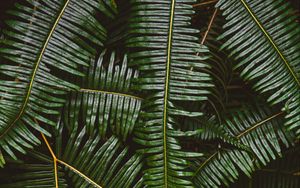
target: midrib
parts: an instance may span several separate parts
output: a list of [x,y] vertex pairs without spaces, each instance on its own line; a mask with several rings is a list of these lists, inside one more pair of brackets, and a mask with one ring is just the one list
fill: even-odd
[[280,57],[284,62],[286,66],[292,75],[292,76],[296,82],[299,88],[300,88],[300,82],[297,77],[295,73],[290,65],[287,60],[281,52],[279,48],[273,40],[272,38],[256,17],[249,6],[248,5],[245,1],[246,0],[240,0],[245,8],[251,16],[262,31],[269,41],[279,55]]
[[168,44],[167,53],[166,72],[165,84],[164,99],[164,103],[163,122],[163,141],[164,147],[163,145],[164,159],[164,183],[165,187],[168,187],[168,174],[167,167],[168,169],[167,160],[167,134],[166,136],[167,130],[167,116],[168,100],[169,94],[168,96],[169,90],[169,85],[170,71],[171,55],[172,41],[173,27],[173,23],[175,7],[175,0],[172,0],[171,4],[170,13],[170,20],[168,36]]
[[22,116],[25,111],[25,107],[26,108],[30,98],[34,83],[34,80],[36,76],[37,72],[43,56],[46,49],[54,31],[59,22],[70,0],[66,0],[65,4],[62,9],[49,33],[49,34],[37,59],[36,64],[32,73],[31,79],[29,83],[28,90],[27,88],[25,99],[18,113],[16,118],[8,125],[0,136],[1,139],[13,126]]
[[110,91],[100,90],[92,89],[82,88],[78,91],[83,92],[99,93],[111,95],[116,95],[124,97],[127,97],[138,100],[142,100],[142,98],[132,95],[123,93],[116,92]]
[[[251,125],[250,128],[247,129],[238,135],[234,136],[238,139],[242,139],[240,138],[242,137],[247,133],[254,130],[260,126],[261,126],[270,121],[274,119],[283,114],[283,112],[279,112],[261,121],[256,123],[255,125]],[[205,160],[195,172],[195,175],[198,174],[201,169],[211,160],[218,154],[218,151],[216,152],[210,156],[207,160]],[[193,178],[195,177],[194,175]]]

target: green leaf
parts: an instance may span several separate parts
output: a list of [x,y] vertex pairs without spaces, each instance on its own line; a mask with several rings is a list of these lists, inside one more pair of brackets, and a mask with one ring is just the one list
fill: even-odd
[[213,187],[218,187],[222,185],[228,186],[230,182],[233,182],[238,179],[241,171],[249,177],[256,170],[276,159],[282,156],[281,149],[282,147],[280,143],[283,143],[287,147],[294,144],[292,143],[293,136],[281,126],[280,116],[283,116],[282,112],[276,113],[274,114],[269,108],[262,106],[255,106],[253,107],[245,107],[230,114],[227,118],[224,125],[226,132],[230,134],[231,137],[235,137],[240,140],[243,145],[249,147],[251,152],[244,151],[239,148],[223,148],[223,147],[209,155],[201,161],[197,160],[194,163],[192,167],[195,171],[194,182],[196,186]]
[[0,120],[0,148],[10,155],[15,158],[12,148],[24,153],[24,148],[30,148],[40,143],[39,139],[31,133],[34,129],[43,133],[49,135],[47,131],[36,123],[37,120],[48,125],[55,125],[52,116],[57,116],[59,109],[65,101],[63,98],[67,91],[79,89],[78,85],[67,79],[68,75],[79,76],[84,76],[79,67],[87,66],[90,58],[94,57],[96,52],[92,46],[102,46],[106,36],[106,29],[97,21],[95,16],[104,8],[95,0],[85,0],[80,2],[72,0],[38,1],[28,0],[28,4],[16,4],[15,9],[8,12],[16,19],[7,21],[8,29],[3,31],[4,37],[1,41],[0,54],[10,62],[0,64],[0,73],[5,79],[0,80]]
[[300,137],[300,81],[299,77],[300,69],[299,65],[300,57],[300,46],[298,45],[300,40],[300,28],[297,22],[290,4],[283,0],[272,0],[268,1],[260,0],[256,1],[242,0],[231,0],[233,1],[220,0],[217,5],[223,12],[223,14],[226,18],[227,22],[224,26],[225,32],[221,38],[227,38],[227,42],[222,46],[231,52],[231,55],[240,61],[236,64],[236,68],[241,68],[241,75],[244,79],[253,83],[253,88],[260,93],[264,94],[268,97],[267,101],[273,104],[283,103],[288,106],[289,112],[286,116],[286,120],[285,125],[296,132]]
[[300,152],[299,147],[297,147],[289,150],[284,153],[283,157],[271,163],[264,168],[257,170],[253,175],[251,179],[244,177],[240,178],[239,181],[231,186],[232,188],[239,187],[247,183],[253,187],[265,188],[269,187],[278,188],[282,187],[289,188],[295,188],[299,187],[300,183],[300,177],[299,179],[300,171],[300,166],[294,164],[299,164]]
[[188,130],[201,130],[203,131],[197,133],[194,137],[194,139],[201,141],[209,141],[213,142],[214,141],[221,140],[225,143],[231,144],[232,145],[240,149],[244,150],[249,151],[249,147],[241,143],[241,141],[229,132],[228,131],[224,126],[218,123],[215,116],[210,117],[206,116],[198,118],[186,118],[183,126],[185,131]]
[[[135,129],[135,136],[134,140],[144,147],[140,151],[148,155],[144,179],[145,186],[150,187],[192,187],[192,182],[187,178],[193,175],[187,168],[187,158],[193,158],[202,156],[202,154],[187,151],[183,151],[180,145],[178,137],[189,135],[176,130],[180,129],[180,122],[177,120],[181,117],[197,117],[204,114],[198,110],[193,112],[182,103],[201,103],[207,100],[207,97],[210,93],[209,89],[213,86],[209,75],[202,69],[211,67],[204,62],[209,57],[205,55],[208,51],[206,47],[198,44],[198,30],[191,28],[191,16],[194,12],[191,3],[196,2],[193,0],[182,1],[168,0],[157,0],[153,1],[147,0],[131,0],[131,16],[129,22],[128,38],[125,43],[130,50],[129,57],[129,66],[136,68],[140,71],[140,76],[133,88],[146,94],[145,99],[142,104],[142,108],[141,119]],[[196,53],[201,53],[200,57]]]
[[[75,109],[71,109],[65,112],[58,122],[56,127],[52,129],[54,138],[48,141],[48,138],[41,133],[44,141],[42,145],[34,150],[30,150],[22,163],[12,166],[15,162],[9,163],[4,169],[0,170],[0,174],[1,178],[0,182],[1,186],[8,187],[53,187],[112,187],[121,188],[125,187],[130,188],[142,181],[139,177],[140,171],[143,166],[142,156],[136,153],[122,142],[120,139],[113,135],[106,139],[101,139],[97,128],[90,134],[87,130],[87,126],[70,120],[75,116],[71,113]],[[7,174],[4,172],[13,172],[6,178],[2,178]],[[67,124],[62,120],[70,118]]]
[[[127,58],[126,54],[118,63],[115,52],[110,53],[103,51],[97,61],[92,62],[88,70],[86,70],[87,76],[82,81],[80,90],[69,95],[69,99],[65,107],[65,111],[70,115],[65,117],[65,122],[72,127],[82,124],[86,125],[87,132],[92,135],[96,128],[97,129],[101,138],[105,138],[109,129],[117,136],[124,141],[126,140],[128,136],[132,133],[134,126],[139,114],[142,99],[130,93],[131,82],[138,77],[137,72],[130,68],[127,68]],[[107,62],[106,60],[106,55],[110,56]],[[108,63],[108,67],[104,67],[107,65]]]

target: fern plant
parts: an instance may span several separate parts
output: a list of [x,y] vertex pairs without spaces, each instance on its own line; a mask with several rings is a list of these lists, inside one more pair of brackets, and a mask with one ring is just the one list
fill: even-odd
[[299,161],[300,115],[300,35],[299,17],[293,5],[286,0],[134,0],[127,1],[106,0],[20,0],[5,13],[7,18],[0,34],[0,187],[52,187],[81,187],[116,188],[161,187],[165,188],[212,187],[299,187],[300,166]]

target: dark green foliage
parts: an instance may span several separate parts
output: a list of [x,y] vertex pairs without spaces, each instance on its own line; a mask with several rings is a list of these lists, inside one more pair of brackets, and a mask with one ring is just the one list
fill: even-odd
[[[95,128],[99,128],[99,137],[105,137],[109,125],[112,132],[116,135],[121,137],[125,141],[132,131],[140,109],[142,99],[136,96],[129,94],[132,80],[138,77],[137,72],[127,67],[127,56],[120,60],[116,60],[116,55],[114,51],[108,59],[109,64],[107,66],[105,56],[107,52],[103,51],[97,61],[91,63],[90,67],[86,73],[88,76],[82,80],[80,92],[70,94],[70,99],[66,106],[67,110],[72,111],[75,109],[77,110],[72,121],[78,124],[85,124],[88,132],[93,132]],[[77,122],[80,118],[83,122]],[[121,65],[115,65],[115,63],[119,63]]]
[[[217,7],[224,11],[223,15],[227,18],[227,23],[223,26],[226,31],[221,37],[228,37],[228,39],[222,47],[231,51],[230,55],[235,57],[239,61],[234,68],[241,68],[241,76],[245,80],[253,82],[253,89],[267,96],[267,101],[272,104],[284,103],[284,107],[282,110],[287,112],[285,125],[291,129],[295,129],[296,133],[300,134],[300,80],[300,66],[299,62],[300,58],[300,29],[299,25],[296,21],[297,17],[293,15],[293,10],[289,3],[283,0],[270,1],[258,0],[259,1],[233,0],[231,1],[219,0]],[[237,9],[240,11],[235,11]]]
[[[57,154],[56,157],[74,167],[98,185],[106,187],[132,187],[142,166],[142,160],[141,156],[137,154],[131,155],[128,147],[124,147],[120,140],[114,136],[112,136],[106,141],[101,141],[97,134],[88,134],[86,128],[76,127],[71,128],[63,123],[59,123],[58,128],[53,146]],[[43,187],[55,187],[55,178],[52,159],[50,153],[44,154],[30,150],[28,156],[32,162],[26,163],[22,161],[17,162],[13,162],[7,166],[11,171],[9,178],[3,179],[1,186],[6,187],[34,187],[38,188]],[[95,185],[89,180],[73,169],[59,163],[58,168],[58,183],[59,187],[95,187]],[[3,176],[7,176],[7,174],[0,174]],[[64,131],[67,131],[63,134],[59,134]],[[64,179],[68,177],[68,181]],[[64,130],[64,127],[69,130]]]
[[[256,169],[267,164],[273,159],[273,160],[282,155],[280,141],[287,147],[291,144],[293,136],[288,133],[281,127],[282,121],[280,117],[280,113],[273,114],[268,108],[260,106],[255,107],[245,107],[241,110],[231,113],[225,121],[224,125],[221,126],[227,134],[241,141],[241,144],[248,147],[248,150],[235,148],[231,149],[226,146],[224,147],[220,147],[215,151],[207,156],[203,161],[198,161],[194,164],[196,173],[195,178],[195,184],[199,186],[212,187],[217,187],[222,185],[223,183],[227,185],[237,179],[241,170],[245,174],[250,177],[252,172]],[[230,136],[223,136],[224,140]]]
[[[86,42],[91,42],[97,45],[103,45],[106,36],[106,32],[102,25],[95,19],[94,15],[103,9],[102,5],[96,1],[82,1],[81,3],[69,1],[28,1],[27,4],[17,4],[14,10],[9,11],[10,14],[16,17],[16,20],[7,20],[8,29],[3,31],[5,37],[1,41],[2,46],[0,52],[2,57],[11,60],[7,63],[2,63],[0,67],[1,76],[5,78],[1,80],[0,85],[1,96],[0,105],[0,119],[1,123],[0,130],[0,148],[8,153],[15,158],[12,148],[20,152],[25,153],[24,147],[31,148],[41,142],[31,133],[32,128],[48,135],[50,134],[36,123],[35,119],[50,125],[55,125],[55,122],[48,115],[59,115],[58,108],[62,107],[65,100],[61,97],[69,90],[79,89],[77,85],[61,78],[61,74],[69,74],[81,76],[85,75],[78,70],[80,66],[88,66],[89,59],[95,56],[96,51]],[[0,161],[0,166],[2,166],[4,161]]]
[[[206,100],[209,93],[208,88],[213,86],[208,82],[212,79],[201,69],[210,67],[203,61],[207,59],[206,55],[197,56],[196,53],[204,53],[208,51],[204,46],[198,44],[197,30],[190,28],[191,15],[193,12],[191,4],[195,1],[151,1],[147,1],[137,0],[132,2],[131,15],[129,25],[130,36],[126,42],[127,46],[131,49],[129,66],[137,68],[140,72],[140,76],[135,86],[138,90],[147,92],[147,95],[141,106],[144,112],[140,115],[142,120],[137,126],[134,140],[146,148],[141,151],[148,156],[147,161],[148,168],[145,172],[145,184],[151,187],[188,187],[193,185],[186,177],[194,175],[186,170],[187,166],[186,158],[202,156],[201,154],[182,151],[179,143],[178,138],[184,135],[180,130],[178,119],[182,117],[193,117],[202,116],[201,112],[191,111],[181,104],[185,102],[201,102]],[[138,47],[138,51],[133,49]]]
[[289,188],[300,187],[300,180],[299,176],[300,168],[300,162],[299,160],[300,156],[299,147],[296,147],[285,152],[284,157],[273,162],[264,168],[261,169],[254,173],[252,179],[247,178],[243,177],[236,183],[231,186],[234,188],[238,188],[242,186],[247,184],[253,187],[260,188],[267,188],[271,187],[274,188],[278,188],[282,187]]
[[0,29],[0,188],[26,187],[77,188],[81,187],[128,188],[152,187],[156,188],[223,187],[275,187],[299,188],[299,182],[300,90],[300,36],[299,17],[287,0],[155,0],[19,0],[15,7],[7,10],[5,24]]

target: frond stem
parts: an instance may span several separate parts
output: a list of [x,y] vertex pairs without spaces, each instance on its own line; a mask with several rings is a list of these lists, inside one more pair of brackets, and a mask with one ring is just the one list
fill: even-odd
[[54,168],[55,184],[55,188],[58,188],[58,179],[57,164],[57,159],[52,149],[45,136],[42,132],[41,134],[43,139],[46,144],[49,151],[53,159]]
[[88,177],[79,171],[78,170],[67,163],[59,159],[57,159],[58,162],[67,167],[75,173],[79,175],[85,179],[91,184],[98,188],[102,188],[102,187]]
[[259,122],[253,126],[252,126],[248,129],[247,129],[238,135],[236,136],[238,140],[241,136],[242,136],[246,134],[254,129],[255,129],[260,126],[269,121],[281,115],[282,114],[284,113],[282,112],[280,112],[270,117],[263,120],[264,121]]
[[89,89],[82,88],[78,91],[82,92],[86,92],[97,93],[102,93],[106,94],[117,95],[131,98],[139,100],[143,100],[142,98],[135,96],[127,94],[122,93],[114,92],[99,90]]
[[259,20],[258,20],[254,14],[251,9],[245,1],[246,0],[240,0],[245,8],[251,16],[262,31],[274,48],[279,55],[280,57],[284,62],[289,71],[290,71],[298,86],[299,88],[300,86],[300,82],[297,77],[295,72],[294,72],[292,68],[289,64],[288,62],[275,43],[270,35],[262,25]]
[[[246,130],[240,134],[235,137],[238,139],[245,134],[256,128],[265,123],[279,116],[285,112],[280,112],[276,114],[258,123],[250,128]],[[196,175],[210,160],[218,154],[218,151],[213,154],[201,164],[201,165],[195,172]],[[193,178],[195,177],[194,175]]]
[[287,175],[296,176],[300,176],[300,172],[291,172],[279,170],[273,169],[261,169],[257,171],[260,171],[270,173],[278,173]]
[[103,188],[95,182],[84,174],[72,166],[65,162],[57,158],[52,149],[47,139],[43,133],[41,133],[43,139],[53,159],[54,166],[55,184],[55,188],[58,188],[58,177],[57,166],[57,162],[58,162],[63,165],[67,167],[75,173],[82,177],[83,178],[91,184],[98,188]]
[[193,5],[194,9],[196,7],[200,7],[204,5],[212,4],[217,2],[219,0],[212,0],[210,1],[204,2],[196,4]]
[[202,40],[201,43],[203,45],[207,37],[209,32],[210,32],[212,25],[216,17],[218,10],[219,9],[215,9],[214,14],[213,12],[212,18],[211,18],[209,23],[208,28],[206,31]]
[[[217,152],[213,153],[209,158],[204,161],[201,165],[195,172],[196,175],[210,160],[218,154],[218,150]],[[195,177],[194,175],[193,178]]]
[[164,93],[164,100],[163,119],[163,147],[164,167],[164,187],[168,188],[168,176],[167,167],[168,169],[167,160],[167,132],[166,134],[167,128],[167,120],[168,102],[169,94],[168,96],[169,90],[170,68],[171,60],[172,37],[173,31],[173,25],[175,6],[175,0],[172,0],[170,10],[170,22],[169,27],[167,53],[166,72],[165,84]]
[[294,176],[300,176],[300,171],[298,172],[293,173]]
[[38,57],[36,64],[32,73],[31,77],[25,98],[25,99],[18,113],[16,118],[9,124],[1,134],[0,136],[0,140],[12,127],[21,117],[25,111],[25,107],[26,108],[30,98],[34,83],[34,80],[36,76],[37,72],[43,56],[47,46],[54,31],[58,24],[58,23],[62,16],[70,0],[66,0],[65,4],[59,14],[52,28],[51,29],[49,34],[46,40]]

